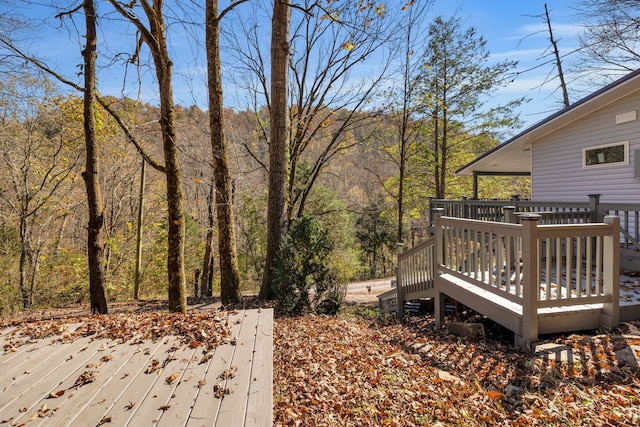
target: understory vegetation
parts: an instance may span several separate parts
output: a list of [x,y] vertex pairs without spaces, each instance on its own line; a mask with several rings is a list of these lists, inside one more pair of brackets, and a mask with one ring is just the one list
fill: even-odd
[[[28,120],[5,122],[1,129],[4,165],[0,177],[2,190],[0,203],[0,314],[29,307],[58,306],[88,302],[88,270],[86,256],[86,196],[82,179],[81,100],[75,97],[56,97],[54,93],[36,91],[44,101],[33,100],[34,111]],[[327,309],[329,299],[339,300],[341,283],[393,275],[396,246],[397,216],[393,199],[385,198],[383,189],[374,185],[371,167],[379,177],[394,181],[392,165],[384,162],[369,163],[372,153],[385,149],[382,142],[364,141],[342,154],[341,161],[327,167],[327,173],[319,177],[307,200],[304,215],[292,218],[291,232],[283,246],[289,256],[314,259],[314,265],[296,266],[293,259],[282,258],[280,268],[284,278],[293,269],[302,268],[298,284],[289,284],[301,290],[315,287],[311,295],[327,294],[324,299],[311,302],[314,310],[321,306]],[[135,283],[137,214],[142,209],[139,280],[140,298],[162,298],[166,296],[167,231],[165,181],[160,172],[147,168],[142,183],[141,160],[134,149],[116,129],[112,119],[104,114],[100,118],[106,229],[105,264],[107,298],[110,302],[132,300]],[[252,166],[252,157],[240,149],[244,144],[254,144],[256,117],[253,113],[227,110],[225,114],[233,143],[238,149],[234,162],[238,260],[243,293],[258,292],[263,269],[266,243],[266,171]],[[205,113],[196,107],[178,108],[177,112],[184,168],[185,218],[185,264],[188,296],[198,295],[209,225],[208,210],[212,186],[208,156],[209,145],[200,126],[207,121]],[[127,100],[112,99],[113,105],[152,137],[157,134],[156,107]],[[416,195],[411,215],[402,226],[406,236],[416,243],[425,235],[426,199]],[[514,187],[506,181],[494,180],[495,195],[509,196]],[[297,231],[298,225],[322,231],[317,242]],[[469,194],[469,183],[451,185],[451,195]],[[219,269],[214,262],[213,296],[219,294]],[[380,122],[372,121],[359,132],[375,132]],[[35,91],[34,82],[21,82]],[[293,304],[294,311],[302,308],[299,301]],[[64,145],[55,145],[62,138]]]

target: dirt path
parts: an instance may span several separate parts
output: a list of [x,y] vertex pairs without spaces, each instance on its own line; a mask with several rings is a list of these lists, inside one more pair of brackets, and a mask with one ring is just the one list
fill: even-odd
[[366,303],[377,304],[378,300],[377,296],[392,289],[391,284],[391,278],[384,279],[379,279],[363,282],[352,283],[347,286],[347,293],[345,298],[345,302],[350,303],[359,303],[361,304]]

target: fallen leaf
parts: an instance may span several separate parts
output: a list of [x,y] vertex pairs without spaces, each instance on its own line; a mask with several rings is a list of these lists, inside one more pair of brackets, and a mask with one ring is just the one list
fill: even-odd
[[48,397],[49,398],[57,398],[63,396],[65,392],[65,390],[57,390],[59,391],[51,392]]
[[38,411],[37,417],[44,418],[50,410],[48,409],[46,404],[43,404]]
[[99,371],[85,371],[78,377],[73,387],[77,389],[78,388],[86,384],[96,381],[99,375]]
[[151,363],[147,368],[145,371],[145,373],[149,374],[155,371],[160,368],[160,361],[157,359],[153,359]]
[[222,379],[230,379],[235,377],[237,373],[238,367],[234,365],[234,366],[231,367],[224,370],[222,374],[220,374],[219,378]]
[[503,398],[505,396],[501,393],[496,391],[487,391],[486,393],[489,398],[493,400],[499,400]]
[[199,363],[202,364],[206,363],[212,358],[213,354],[211,353],[206,353],[202,358]]
[[165,383],[169,385],[173,383],[178,378],[180,374],[179,372],[176,372],[165,378]]
[[99,426],[103,425],[107,423],[111,423],[112,417],[110,416],[103,416],[99,422],[98,422],[97,426]]
[[219,384],[214,385],[213,389],[214,393],[214,396],[219,399],[223,399],[226,395],[231,394],[233,390],[229,388],[225,388],[221,383],[217,383]]

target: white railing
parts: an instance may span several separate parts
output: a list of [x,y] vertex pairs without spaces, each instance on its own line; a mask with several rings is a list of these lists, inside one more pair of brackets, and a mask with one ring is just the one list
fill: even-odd
[[437,215],[434,222],[436,242],[435,258],[439,274],[449,274],[516,303],[522,306],[523,338],[526,344],[537,337],[537,318],[538,308],[553,308],[589,304],[603,304],[603,326],[616,327],[619,316],[619,246],[620,220],[617,216],[606,216],[603,223],[539,225],[540,215],[526,214],[521,216],[519,224],[482,221],[447,217]]
[[398,261],[397,288],[402,296],[432,289],[435,271],[434,266],[435,256],[434,245],[436,238],[432,237],[427,240],[404,252],[398,255]]
[[435,237],[432,237],[421,243],[403,252],[399,247],[396,276],[396,289],[387,292],[378,296],[379,300],[379,309],[384,313],[395,311],[402,316],[404,300],[405,301],[417,295],[425,296],[428,292],[434,288],[435,265],[435,248],[434,250]]

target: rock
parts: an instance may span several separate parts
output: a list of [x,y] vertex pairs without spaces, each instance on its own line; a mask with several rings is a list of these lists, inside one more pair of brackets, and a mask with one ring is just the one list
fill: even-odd
[[471,323],[453,322],[449,322],[447,325],[448,332],[452,334],[461,337],[484,337],[485,335],[484,325],[480,323]]
[[466,384],[461,379],[447,372],[442,370],[438,370],[437,373],[439,378],[443,380],[452,382],[456,384]]
[[506,396],[510,397],[515,395],[519,395],[521,393],[522,389],[514,385],[510,384],[508,384],[505,388],[504,392]]
[[637,326],[631,323],[625,322],[621,322],[620,326],[620,330],[621,328],[623,334],[627,335],[640,336],[640,331]]

